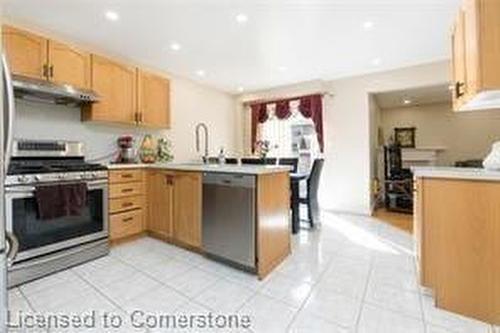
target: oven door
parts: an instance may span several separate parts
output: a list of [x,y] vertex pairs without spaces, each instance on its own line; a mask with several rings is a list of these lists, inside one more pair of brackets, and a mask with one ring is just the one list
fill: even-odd
[[36,200],[34,196],[35,186],[15,186],[6,188],[6,229],[16,237],[19,244],[19,251],[14,262],[18,262],[92,241],[107,238],[108,234],[108,184],[106,180],[87,181],[87,204],[78,216],[67,216],[55,219],[41,220],[38,216]]

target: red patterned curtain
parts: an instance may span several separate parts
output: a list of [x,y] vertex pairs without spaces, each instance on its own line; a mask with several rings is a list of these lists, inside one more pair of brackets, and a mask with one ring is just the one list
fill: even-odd
[[321,152],[324,152],[323,122],[323,110],[322,95],[317,94],[317,95],[304,96],[300,98],[299,110],[302,115],[306,118],[311,118],[314,123],[319,145]]
[[251,144],[252,154],[255,150],[255,146],[257,134],[257,128],[259,123],[263,123],[268,120],[267,105],[270,104],[275,104],[276,108],[275,113],[278,119],[286,119],[291,116],[290,101],[300,100],[299,111],[305,118],[311,118],[314,124],[321,152],[324,152],[323,121],[323,114],[322,95],[316,94],[317,95],[312,95],[269,102],[252,104],[251,107],[252,116],[251,131]]
[[290,117],[291,115],[290,105],[290,101],[288,100],[283,100],[281,101],[277,101],[276,104],[275,115],[276,115],[278,119],[286,119]]
[[263,103],[259,104],[252,104],[251,107],[251,113],[252,118],[251,125],[251,150],[253,154],[255,151],[255,146],[257,134],[257,127],[259,123],[264,123],[268,118],[267,109],[267,105]]

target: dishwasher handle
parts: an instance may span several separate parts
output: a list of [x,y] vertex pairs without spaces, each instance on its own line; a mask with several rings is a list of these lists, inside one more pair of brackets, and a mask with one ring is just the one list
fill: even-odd
[[251,175],[234,174],[222,173],[203,173],[203,185],[210,185],[230,187],[249,188],[251,189],[256,187],[256,181],[255,176]]

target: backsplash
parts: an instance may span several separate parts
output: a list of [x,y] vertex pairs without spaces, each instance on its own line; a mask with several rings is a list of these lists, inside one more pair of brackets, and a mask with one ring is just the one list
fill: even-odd
[[[136,128],[132,126],[111,125],[83,122],[80,121],[80,110],[76,107],[63,106],[30,102],[22,100],[17,100],[16,107],[16,117],[14,134],[15,138],[32,139],[59,139],[81,141],[85,143],[85,148],[87,159],[97,159],[107,156],[116,150],[116,140],[119,135],[126,134],[133,135],[136,139],[136,146],[139,146],[143,136],[146,134],[152,134],[153,136],[168,135],[169,130],[149,130],[142,128]],[[103,161],[108,161],[112,158],[109,157]]]

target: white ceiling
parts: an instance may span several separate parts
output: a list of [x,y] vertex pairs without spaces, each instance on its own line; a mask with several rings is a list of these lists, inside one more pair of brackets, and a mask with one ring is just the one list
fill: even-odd
[[[4,0],[4,15],[15,21],[28,22],[48,31],[53,31],[69,39],[95,46],[100,49],[228,91],[236,93],[241,86],[247,91],[317,79],[331,79],[429,62],[448,58],[450,26],[461,0],[219,0]],[[118,21],[112,22],[106,19],[104,13],[109,10],[116,11],[120,17]],[[236,22],[236,16],[242,13],[249,18],[243,25]],[[169,48],[174,41],[182,47],[177,53]],[[373,22],[373,29],[366,31],[362,25],[368,21]],[[206,73],[202,78],[197,73],[200,69]]]
[[451,103],[452,96],[448,85],[438,85],[436,86],[420,87],[411,89],[387,92],[375,94],[375,98],[378,106],[381,110],[406,107],[410,107],[427,105],[441,103]]

